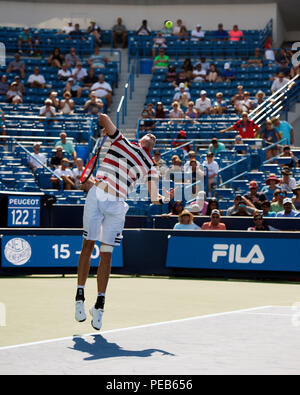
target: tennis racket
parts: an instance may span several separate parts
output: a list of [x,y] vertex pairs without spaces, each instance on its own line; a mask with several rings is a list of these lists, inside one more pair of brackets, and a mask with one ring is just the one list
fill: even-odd
[[82,174],[80,178],[80,181],[82,184],[86,183],[92,174],[97,164],[99,156],[101,149],[105,142],[107,138],[106,134],[102,139],[98,139],[93,150],[93,155],[91,159],[89,161],[84,169]]

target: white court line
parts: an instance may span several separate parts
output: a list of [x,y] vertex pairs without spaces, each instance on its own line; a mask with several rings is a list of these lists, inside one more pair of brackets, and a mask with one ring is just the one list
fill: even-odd
[[161,322],[143,325],[116,329],[99,332],[95,332],[87,334],[82,335],[65,337],[61,338],[51,339],[42,341],[27,343],[15,345],[10,346],[0,347],[0,351],[17,348],[44,344],[62,341],[67,340],[71,340],[77,337],[87,337],[96,335],[100,335],[113,333],[126,331],[130,330],[139,329],[157,326],[177,323],[190,321],[221,316],[232,314],[242,313],[257,310],[269,308],[274,306],[261,306],[245,309],[237,310],[226,312],[205,315],[175,320]]

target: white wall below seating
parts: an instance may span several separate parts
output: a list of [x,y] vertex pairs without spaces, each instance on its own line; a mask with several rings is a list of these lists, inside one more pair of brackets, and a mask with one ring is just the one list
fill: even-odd
[[[241,29],[263,29],[272,17],[274,24],[274,41],[280,40],[284,37],[283,25],[280,21],[278,8],[276,4],[238,4],[216,5],[164,5],[158,6],[136,5],[114,5],[78,4],[51,3],[0,1],[0,26],[22,26],[26,25],[39,28],[59,28],[65,25],[68,19],[78,22],[85,28],[92,17],[104,29],[110,29],[115,22],[116,18],[121,16],[127,29],[134,30],[139,27],[142,19],[147,19],[151,28],[157,30],[161,28],[164,19],[175,20],[181,17],[190,31],[196,24],[200,23],[203,29],[214,30],[219,22],[223,22],[225,30],[231,28],[233,24],[238,24]],[[279,36],[276,28],[280,23]]]

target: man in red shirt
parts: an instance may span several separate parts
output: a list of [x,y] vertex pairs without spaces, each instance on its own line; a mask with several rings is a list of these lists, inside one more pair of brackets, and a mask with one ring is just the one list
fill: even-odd
[[211,220],[212,221],[203,223],[201,230],[226,230],[226,225],[223,223],[221,221],[220,211],[216,209],[212,210],[210,218]]
[[231,131],[238,131],[241,137],[244,138],[258,138],[260,133],[261,128],[251,120],[248,117],[248,113],[243,111],[242,115],[242,119],[238,121],[232,126],[226,129],[221,130],[220,133],[223,133]]

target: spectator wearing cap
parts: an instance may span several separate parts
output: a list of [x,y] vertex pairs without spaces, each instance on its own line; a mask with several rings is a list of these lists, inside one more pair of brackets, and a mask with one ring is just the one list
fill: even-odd
[[[33,144],[33,152],[31,157],[29,154],[27,159],[29,168],[34,172],[35,172],[37,168],[43,168],[42,164],[40,163],[39,162],[41,162],[45,165],[47,165],[47,159],[45,155],[41,153],[40,152],[40,143],[37,142]],[[40,160],[38,161],[36,159]]]
[[208,177],[208,181],[209,193],[215,187],[217,183],[217,179],[219,171],[219,167],[218,163],[214,160],[214,155],[212,152],[208,152],[210,153],[207,153],[206,158],[203,163],[203,165],[205,173],[204,174]]
[[47,98],[51,100],[51,104],[55,109],[57,112],[59,109],[59,99],[57,97],[58,93],[55,91],[51,90],[48,96],[49,97]]
[[73,161],[75,161],[77,157],[76,151],[72,142],[73,141],[67,140],[67,135],[65,132],[61,132],[60,135],[60,140],[57,141],[55,145],[56,146],[61,146],[66,154],[72,157]]
[[232,29],[233,30],[230,30],[228,34],[229,36],[229,41],[234,42],[238,42],[245,39],[244,36],[243,32],[237,27],[239,26],[235,24]]
[[203,69],[201,64],[200,62],[196,64],[192,72],[192,76],[191,78],[193,82],[205,82],[207,73],[205,69]]
[[281,144],[290,145],[294,145],[295,140],[294,131],[292,125],[286,121],[281,121],[279,117],[275,117],[271,119],[276,131],[279,133],[280,139],[287,139]]
[[191,41],[196,42],[203,41],[203,40],[205,36],[205,31],[203,31],[201,25],[199,24],[197,24],[195,28],[192,30],[191,35]]
[[204,90],[203,89],[200,93],[200,98],[197,99],[195,104],[195,108],[198,114],[198,116],[200,116],[204,114],[208,115],[210,114],[212,105],[211,106],[211,101],[207,96],[207,92]]
[[276,186],[280,183],[280,181],[276,176],[275,174],[270,174],[266,180],[265,183],[266,185],[262,188],[261,192],[266,195],[266,196],[268,200],[272,200],[273,195],[275,190],[279,187]]
[[191,98],[191,97],[188,87],[187,89],[184,83],[180,83],[179,86],[179,90],[177,91],[175,91],[175,93],[173,97],[173,101],[177,101],[183,107],[187,108],[188,106],[188,104]]
[[261,206],[262,214],[263,217],[276,217],[276,212],[271,211],[271,203],[267,200],[263,202],[262,202]]
[[215,136],[213,139],[212,137],[211,143],[210,143],[208,148],[208,152],[212,152],[214,155],[218,154],[218,153],[226,150],[226,148],[224,144],[218,141],[218,140]]
[[219,23],[217,29],[214,33],[214,39],[217,41],[226,41],[228,38],[228,33],[225,29],[224,31],[223,24],[221,23]]
[[89,114],[96,115],[102,112],[103,110],[104,105],[103,101],[99,98],[97,96],[95,92],[91,92],[90,97],[85,103],[83,108],[86,113]]
[[44,89],[46,84],[46,81],[44,77],[40,72],[39,66],[36,66],[35,65],[33,74],[30,75],[27,81],[28,85],[32,88],[40,89]]
[[234,147],[237,154],[247,154],[247,151],[245,150],[239,149],[238,145],[243,145],[245,144],[241,136],[240,135],[236,135],[235,137],[234,146],[236,147]]
[[264,221],[263,215],[257,212],[255,212],[253,216],[253,218],[254,226],[248,228],[248,231],[268,231],[273,230],[271,227],[265,224]]
[[274,127],[272,121],[268,118],[265,123],[265,127],[263,131],[261,132],[260,136],[263,140],[265,144],[266,147],[271,146],[273,147],[268,149],[266,151],[266,160],[268,160],[278,155],[278,152],[279,146],[274,144],[280,141],[280,137],[279,134]]
[[[172,141],[172,147],[174,148],[183,145],[186,141],[186,133],[184,130],[180,130],[177,135],[175,140]],[[191,149],[190,145],[188,144],[181,148],[184,152],[184,156],[188,155],[188,153]]]
[[60,102],[60,112],[65,115],[69,115],[74,113],[75,104],[73,98],[72,100],[72,96],[71,92],[67,91],[65,91],[63,95],[63,99]]
[[64,93],[67,91],[71,93],[72,97],[76,97],[78,99],[80,98],[82,93],[82,87],[75,83],[74,79],[72,77],[68,78],[68,79],[63,92]]
[[[70,168],[70,161],[66,158],[62,158],[60,166],[54,170],[54,174],[59,177],[63,180],[63,189],[65,190],[69,190],[76,189],[75,181],[74,178],[72,170]],[[51,181],[54,189],[60,189],[61,185],[60,184],[60,180],[58,180],[58,178],[53,175],[52,177],[51,175]]]
[[226,62],[224,65],[224,69],[221,74],[222,81],[225,82],[230,82],[234,80],[235,78],[235,73],[231,68],[230,62]]
[[300,183],[298,184],[297,184],[293,190],[294,195],[295,195],[292,199],[293,204],[297,211],[300,211]]
[[216,209],[212,210],[210,217],[210,222],[204,222],[201,229],[204,230],[226,230],[226,226],[225,224],[221,222],[221,215],[219,210]]
[[44,103],[46,104],[40,108],[40,116],[44,117],[49,119],[57,117],[56,116],[56,111],[54,107],[52,106],[52,102],[50,99],[46,99]]
[[239,194],[235,196],[234,201],[234,205],[228,208],[227,211],[226,215],[229,216],[252,216],[253,214],[256,210],[255,206],[248,200],[244,197]]
[[[186,208],[196,205],[197,209],[196,211],[201,213],[198,215],[207,215],[208,203],[206,200],[206,195],[205,191],[202,190],[198,192],[195,200],[191,202],[189,206]],[[194,211],[188,210],[192,212]],[[199,210],[198,208],[199,206]]]
[[242,119],[236,122],[233,126],[229,127],[226,129],[221,130],[220,133],[224,133],[232,131],[238,131],[241,137],[245,139],[255,138],[260,135],[259,134],[261,129],[260,128],[256,123],[248,118],[248,113],[243,111],[242,115]]
[[266,94],[261,90],[260,90],[256,93],[255,98],[252,103],[253,107],[253,109],[257,108],[258,107],[263,103],[264,103],[266,96]]
[[227,112],[227,101],[223,98],[223,94],[222,92],[218,92],[216,95],[216,100],[213,102],[211,112],[214,115],[221,115]]
[[19,73],[21,78],[24,79],[25,77],[25,65],[24,61],[21,60],[20,57],[19,53],[16,53],[14,57],[14,60],[10,62],[7,69],[7,73],[17,72]]
[[189,206],[186,206],[185,209],[186,210],[190,212],[195,216],[200,216],[202,215],[200,206],[196,203]]
[[288,166],[284,166],[281,171],[282,177],[279,184],[281,189],[287,192],[292,192],[293,190],[296,186],[296,181],[294,177],[292,177],[293,174]]
[[250,93],[249,91],[245,91],[244,93],[244,97],[240,104],[239,108],[241,112],[245,112],[250,113],[253,108],[253,100],[250,99]]
[[292,199],[288,198],[285,198],[283,201],[283,211],[281,211],[277,213],[277,217],[298,217],[300,216],[300,212],[297,211],[292,208],[294,207],[293,204]]
[[18,89],[18,85],[15,81],[11,83],[9,88],[7,92],[6,93],[6,101],[9,103],[15,104],[19,104],[23,102],[22,94],[20,90]]
[[22,93],[23,97],[25,94],[25,88],[24,84],[20,81],[20,76],[17,75],[16,77],[15,75],[14,82],[16,82],[17,86],[17,90]]
[[67,22],[67,26],[63,27],[57,34],[69,34],[72,30],[73,32],[74,28],[72,20],[70,20]]
[[272,94],[273,94],[285,86],[289,81],[289,79],[284,76],[284,73],[280,72],[277,77],[276,76],[272,84],[271,89]]
[[249,184],[249,189],[250,193],[246,194],[244,197],[249,201],[259,210],[261,210],[261,204],[267,199],[264,193],[260,192],[258,192],[258,185],[256,181],[251,181]]
[[199,230],[201,229],[198,225],[194,224],[194,217],[192,213],[191,213],[187,210],[183,210],[178,216],[178,222],[174,227],[175,230]]

